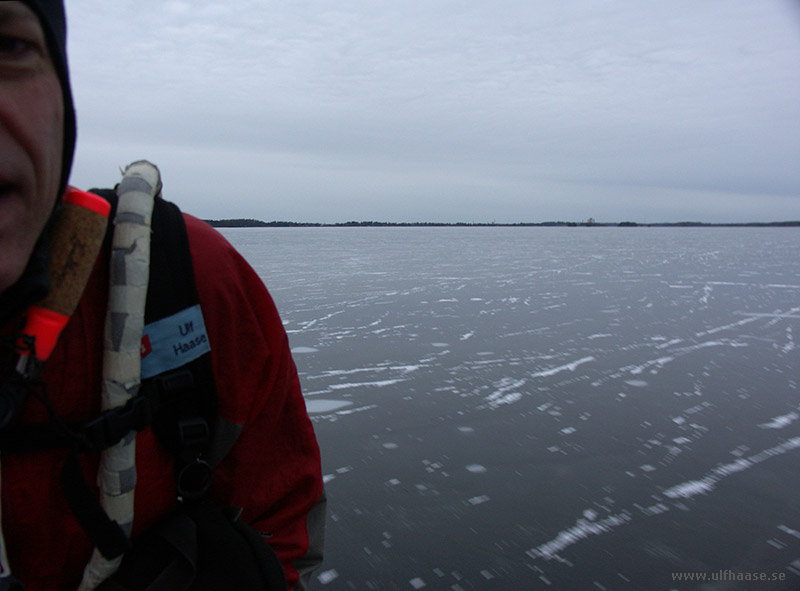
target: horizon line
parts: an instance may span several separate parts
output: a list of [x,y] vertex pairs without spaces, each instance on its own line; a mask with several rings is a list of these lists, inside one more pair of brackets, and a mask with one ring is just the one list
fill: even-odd
[[633,221],[609,222],[583,221],[579,222],[563,221],[528,222],[394,222],[372,221],[368,220],[326,223],[318,222],[296,222],[276,220],[265,222],[261,220],[249,218],[225,218],[221,219],[202,219],[213,227],[379,227],[800,227],[800,220],[761,222],[705,222],[691,221],[669,222],[637,222]]

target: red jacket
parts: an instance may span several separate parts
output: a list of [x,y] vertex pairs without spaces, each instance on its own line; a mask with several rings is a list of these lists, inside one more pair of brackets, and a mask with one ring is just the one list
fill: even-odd
[[[244,428],[233,449],[215,470],[212,496],[223,504],[244,507],[242,518],[265,536],[282,561],[290,589],[298,584],[298,571],[321,560],[322,529],[324,525],[324,499],[319,452],[283,327],[271,297],[255,272],[220,234],[195,218],[185,215],[198,291],[212,350],[212,364],[217,384],[220,417]],[[30,591],[76,590],[93,547],[67,506],[57,478],[67,452],[58,450],[2,457],[2,524],[12,572]],[[44,378],[55,411],[65,421],[86,421],[99,415],[102,374],[103,336],[108,291],[108,254],[99,258],[80,303],[45,367]],[[176,502],[171,455],[160,446],[149,429],[137,435],[136,454],[137,478],[133,538],[169,512]],[[47,422],[44,406],[30,396],[15,418],[23,422]],[[87,482],[94,484],[98,457],[83,458]]]

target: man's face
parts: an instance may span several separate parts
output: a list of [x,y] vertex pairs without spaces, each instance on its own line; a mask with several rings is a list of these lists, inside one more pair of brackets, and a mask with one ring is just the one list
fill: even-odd
[[22,2],[2,1],[0,5],[0,293],[16,282],[24,270],[37,240],[53,208],[59,187],[63,145],[64,107],[59,79],[49,56],[46,38],[36,15]]

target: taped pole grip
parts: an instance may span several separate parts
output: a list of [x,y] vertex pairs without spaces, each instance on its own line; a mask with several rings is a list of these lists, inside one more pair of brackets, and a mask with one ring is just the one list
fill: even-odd
[[[50,293],[42,300],[28,309],[26,325],[22,332],[35,338],[35,355],[41,362],[48,359],[60,334],[77,306],[85,287],[104,239],[111,205],[104,198],[68,186],[51,232],[51,253],[48,268],[51,284]],[[23,356],[28,352],[22,351]]]

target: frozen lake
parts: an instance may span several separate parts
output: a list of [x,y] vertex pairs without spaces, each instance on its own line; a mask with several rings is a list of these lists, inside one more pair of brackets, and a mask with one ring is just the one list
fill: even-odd
[[[313,578],[315,590],[565,590],[800,589],[800,312],[800,230],[772,228],[493,228],[319,228],[222,230],[264,279],[282,313],[322,451],[330,505],[326,562]],[[678,579],[705,576],[703,584]]]

